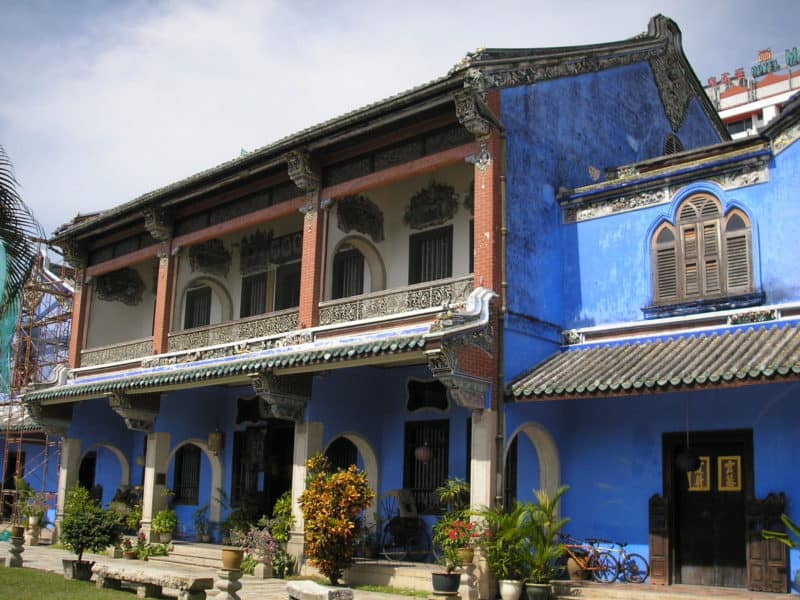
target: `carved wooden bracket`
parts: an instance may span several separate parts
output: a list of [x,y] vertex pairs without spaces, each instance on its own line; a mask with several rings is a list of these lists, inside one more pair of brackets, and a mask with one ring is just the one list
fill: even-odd
[[172,235],[173,225],[173,221],[170,214],[162,208],[156,207],[146,207],[142,212],[145,222],[145,228],[153,238],[159,241],[168,241]]
[[294,375],[278,377],[271,373],[256,373],[250,375],[252,387],[255,393],[266,402],[269,416],[280,419],[295,421],[297,423],[303,423],[305,419],[305,410],[311,395],[311,375]]
[[50,436],[59,437],[66,437],[71,423],[72,408],[73,404],[60,404],[43,406],[40,401],[26,401],[26,407],[28,412],[35,423],[45,432]]
[[88,265],[88,252],[86,246],[81,242],[73,238],[60,242],[60,247],[62,248],[64,259],[76,269],[85,269]]
[[477,138],[487,137],[491,132],[491,122],[483,116],[484,103],[480,96],[474,91],[470,89],[465,89],[454,93],[453,96],[455,103],[456,115],[461,125]]
[[112,392],[109,396],[109,405],[124,421],[128,428],[135,431],[150,432],[154,431],[154,422],[159,413],[160,401],[160,395],[149,395],[141,399],[137,399],[135,405],[132,398],[128,395],[121,392]]
[[318,171],[312,163],[310,153],[304,149],[292,150],[285,155],[288,167],[288,173],[290,178],[298,188],[307,194],[314,194],[319,188],[321,179]]
[[491,385],[489,380],[465,374],[459,371],[455,354],[451,349],[444,348],[426,352],[428,359],[428,365],[432,375],[446,387],[449,398],[459,406],[475,410],[482,410],[486,408],[486,398]]

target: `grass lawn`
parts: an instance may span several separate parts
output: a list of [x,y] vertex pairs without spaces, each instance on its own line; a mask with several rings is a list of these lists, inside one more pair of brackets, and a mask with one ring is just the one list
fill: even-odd
[[130,600],[136,596],[130,592],[105,589],[96,589],[94,582],[85,582],[73,580],[65,580],[62,574],[57,574],[39,570],[26,568],[0,568],[0,597],[18,600],[41,600],[45,598],[52,598],[62,600]]

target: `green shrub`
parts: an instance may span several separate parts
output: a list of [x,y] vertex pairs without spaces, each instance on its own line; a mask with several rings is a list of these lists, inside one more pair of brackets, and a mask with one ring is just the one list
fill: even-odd
[[176,511],[169,509],[163,509],[156,514],[152,521],[152,531],[155,533],[172,533],[177,528],[178,520]]
[[60,531],[61,540],[68,549],[76,554],[80,563],[85,551],[100,552],[110,545],[118,543],[121,532],[120,521],[116,514],[104,510],[90,498],[89,491],[82,487],[77,487],[69,492],[65,502],[65,512]]

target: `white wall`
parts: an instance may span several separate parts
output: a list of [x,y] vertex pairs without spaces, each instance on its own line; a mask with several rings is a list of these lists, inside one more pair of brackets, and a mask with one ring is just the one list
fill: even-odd
[[[378,206],[383,213],[384,225],[384,241],[375,243],[370,237],[354,231],[346,233],[339,229],[335,198],[330,208],[327,234],[326,281],[324,298],[330,299],[332,286],[332,269],[334,253],[339,243],[346,237],[356,236],[365,239],[376,248],[384,263],[386,272],[386,289],[408,286],[408,270],[409,236],[424,231],[412,229],[404,223],[404,215],[412,196],[433,181],[453,186],[460,197],[458,210],[450,222],[429,228],[433,229],[453,224],[453,277],[469,274],[469,221],[473,218],[471,212],[462,205],[473,180],[473,166],[465,163],[451,166],[435,172],[411,178],[401,182],[359,194],[368,198]],[[370,275],[365,273],[365,293],[371,290]],[[365,262],[365,271],[369,270]]]
[[154,286],[158,263],[156,259],[152,259],[130,266],[138,272],[144,283],[144,289],[141,302],[135,306],[130,306],[119,301],[103,301],[97,296],[95,283],[90,284],[92,292],[89,312],[86,348],[91,348],[146,338],[152,336],[155,301],[155,291]]

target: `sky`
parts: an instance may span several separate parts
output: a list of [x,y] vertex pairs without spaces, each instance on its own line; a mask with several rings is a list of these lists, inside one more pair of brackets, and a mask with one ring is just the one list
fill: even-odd
[[449,2],[432,0],[295,1],[0,0],[0,143],[13,161],[22,196],[48,234],[77,215],[109,208],[270,143],[289,134],[446,74],[467,52],[480,47],[548,47],[621,40],[644,32],[651,16],[660,13],[674,19],[682,30],[684,51],[701,81],[743,65],[748,71],[762,47],[778,53],[800,45],[800,12],[797,0],[672,0],[472,1]]

